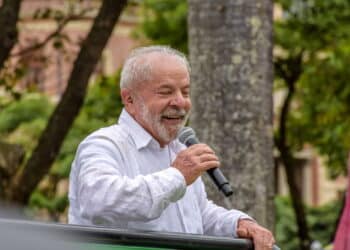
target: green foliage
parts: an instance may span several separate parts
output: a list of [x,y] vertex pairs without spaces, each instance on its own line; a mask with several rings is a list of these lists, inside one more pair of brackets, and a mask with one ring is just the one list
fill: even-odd
[[[284,0],[279,0],[275,3],[281,6],[283,11],[282,18],[275,21],[274,27],[275,37],[275,62],[287,72],[287,76],[282,75],[276,69],[276,83],[280,84],[288,77],[296,75],[298,83],[293,108],[287,122],[288,134],[288,141],[294,151],[298,151],[307,143],[312,145],[326,158],[331,176],[335,176],[346,173],[346,161],[347,153],[350,149],[350,117],[349,113],[350,93],[350,84],[346,84],[349,77],[348,67],[350,55],[350,2],[346,0],[329,1],[317,0],[298,1]],[[187,31],[186,20],[187,4],[185,0],[177,1],[146,0],[143,5],[144,9],[144,20],[141,26],[141,30],[146,37],[159,44],[168,44],[183,51],[187,52]],[[299,55],[302,59],[300,64],[296,59]]]
[[166,1],[160,0],[144,0],[143,3],[143,21],[139,28],[142,33],[149,39],[154,43],[159,44],[168,45],[181,51],[187,55],[188,50],[187,41],[187,4],[186,0],[170,0]]
[[349,35],[349,31],[347,30],[349,18],[350,4],[347,0],[328,1],[318,0],[298,0],[294,1],[286,0],[279,0],[275,2],[280,4],[283,10],[283,18],[275,22],[275,40],[276,44],[290,51],[307,50],[313,52],[323,49],[330,48],[341,41],[334,38],[345,38]]
[[[3,93],[2,94],[1,100],[0,107],[2,107],[7,103],[10,101],[15,100],[19,100],[21,96],[21,94],[19,90],[15,89],[15,85],[22,79],[25,74],[25,70],[23,66],[19,63],[13,68],[12,68],[6,64],[0,72],[0,89]],[[3,98],[6,97],[8,98]]]
[[[328,156],[328,164],[332,167],[330,173],[334,176],[341,174],[346,174],[346,162],[350,146],[350,85],[347,83],[350,76],[347,66],[350,62],[350,53],[338,53],[334,51],[326,58],[314,63],[303,76],[300,83],[301,89],[299,96],[303,101],[300,111],[301,116],[297,120],[301,125],[305,127],[305,139],[317,147],[321,154]],[[312,128],[313,124],[318,126]]]
[[[115,123],[122,109],[122,104],[119,92],[119,86],[118,84],[120,75],[119,73],[114,76],[108,77],[103,77],[90,86],[84,105],[81,110],[65,140],[58,156],[50,172],[50,174],[60,179],[69,177],[71,166],[77,148],[80,142],[89,134],[95,130]],[[62,211],[69,204],[65,201],[66,197],[56,197],[54,193],[37,191],[32,196],[30,205],[37,207],[46,208],[53,212]]]
[[[328,1],[316,0],[310,1],[294,1],[282,0],[277,2],[283,7],[283,18],[275,22],[275,45],[276,51],[275,56],[276,76],[286,82],[294,79],[297,83],[293,107],[287,121],[288,135],[288,141],[294,152],[300,150],[306,142],[310,144],[318,150],[320,154],[325,156],[332,176],[346,173],[346,163],[347,155],[350,149],[350,110],[349,106],[350,98],[349,72],[347,69],[350,59],[350,2],[346,0]],[[295,58],[301,58],[300,62]]]
[[4,108],[0,113],[0,134],[8,133],[13,131],[21,124],[25,123],[30,122],[36,119],[41,118],[47,119],[52,111],[52,106],[49,102],[47,98],[41,95],[37,94],[27,94],[17,102],[13,102]]
[[91,86],[89,90],[83,107],[79,115],[75,121],[69,133],[66,138],[56,161],[51,170],[51,174],[57,175],[63,178],[69,177],[70,166],[74,157],[78,144],[89,134],[95,130],[115,123],[122,109],[122,104],[119,92],[119,74],[116,75],[111,77],[103,77]]
[[[334,231],[336,226],[336,222],[340,212],[341,212],[341,204],[340,200],[335,202],[332,202],[323,206],[314,208],[307,208],[307,220],[310,228],[310,233],[312,240],[318,240],[324,246],[329,244]],[[295,218],[290,199],[285,197],[278,197],[275,199],[276,213],[276,240],[279,247],[284,250],[298,250],[299,248],[297,232],[297,226],[295,220]]]
[[41,193],[37,191],[36,191],[31,195],[30,199],[29,204],[32,207],[39,207],[48,209],[48,211],[57,213],[58,212],[63,212],[68,205],[68,197],[66,196],[54,197],[50,199],[45,196]]
[[[77,117],[64,142],[59,154],[50,171],[50,175],[55,176],[58,180],[68,178],[76,150],[80,142],[89,134],[95,130],[115,123],[122,109],[121,99],[119,93],[119,73],[114,76],[101,78],[95,83],[90,86],[83,106],[78,117]],[[30,205],[37,208],[46,208],[53,213],[63,211],[68,204],[65,199],[67,197],[56,197],[55,193],[45,190],[42,191],[38,190],[32,195]]]
[[[61,179],[68,178],[71,164],[73,160],[78,144],[90,133],[98,128],[110,125],[116,122],[117,118],[121,111],[122,107],[121,99],[119,93],[119,72],[115,75],[110,77],[102,77],[95,83],[90,86],[84,105],[81,110],[65,140],[58,156],[51,169],[49,174],[53,177],[52,179],[58,182]],[[44,96],[40,94],[24,93],[20,100],[11,103],[4,108],[0,114],[0,133],[5,140],[23,145],[26,151],[26,158],[28,158],[35,147],[51,113],[54,105]],[[32,194],[29,205],[33,208],[46,208],[52,213],[63,212],[68,203],[66,196],[58,198],[51,188],[55,188],[55,183],[51,183],[49,188],[42,190],[38,189]]]
[[109,77],[102,77],[98,82],[94,84],[90,90],[85,102],[82,112],[85,112],[89,119],[93,118],[97,121],[102,121],[106,123],[114,122],[117,117],[122,109],[121,100],[119,92],[119,86],[118,84],[120,76],[118,72],[115,76]]
[[18,126],[18,128],[11,133],[6,136],[6,139],[10,142],[17,144],[19,144],[23,146],[25,151],[25,160],[29,159],[31,153],[34,149],[40,136],[46,125],[48,117],[39,117],[28,122],[24,122]]
[[279,247],[284,250],[294,250],[298,249],[297,226],[295,220],[294,212],[293,212],[290,199],[282,197],[277,197],[275,200],[276,213],[276,217],[275,232],[276,241]]

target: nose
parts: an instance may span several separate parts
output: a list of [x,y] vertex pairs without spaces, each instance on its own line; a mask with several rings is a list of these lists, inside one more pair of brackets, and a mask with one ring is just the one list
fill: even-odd
[[186,108],[189,101],[189,98],[184,96],[181,92],[177,92],[172,98],[170,102],[170,105],[173,106],[180,108]]

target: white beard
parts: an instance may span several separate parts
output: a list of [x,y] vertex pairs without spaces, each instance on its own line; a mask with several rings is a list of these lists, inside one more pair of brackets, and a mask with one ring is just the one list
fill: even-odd
[[[163,113],[163,114],[157,115],[152,114],[148,108],[143,101],[139,97],[139,102],[141,111],[142,119],[148,124],[149,124],[152,129],[157,133],[161,140],[162,140],[169,143],[171,141],[176,138],[178,132],[185,124],[188,118],[188,111],[187,113],[184,109],[178,110],[171,108],[167,108]],[[169,113],[174,114],[178,114],[185,115],[185,118],[182,123],[175,125],[171,126],[168,130],[161,122],[161,116],[164,114],[169,114]]]

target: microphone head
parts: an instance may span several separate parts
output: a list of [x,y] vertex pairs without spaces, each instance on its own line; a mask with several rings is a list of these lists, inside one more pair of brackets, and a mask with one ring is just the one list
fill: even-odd
[[180,142],[186,145],[186,146],[190,146],[194,144],[199,143],[198,139],[196,137],[195,131],[190,127],[184,127],[178,132],[177,136]]

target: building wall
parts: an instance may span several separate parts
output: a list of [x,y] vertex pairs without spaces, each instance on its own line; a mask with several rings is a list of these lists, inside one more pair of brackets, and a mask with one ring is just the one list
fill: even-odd
[[[88,33],[93,21],[94,17],[97,13],[100,1],[76,1],[77,5],[75,7],[77,10],[85,8],[90,8],[94,9],[82,18],[69,22],[61,32],[68,38],[63,40],[64,47],[60,49],[54,48],[54,38],[45,46],[37,50],[15,57],[12,61],[13,65],[19,65],[22,63],[26,66],[26,74],[18,87],[35,87],[44,92],[50,95],[59,97],[63,92],[66,86],[75,59],[80,49],[79,45]],[[57,27],[56,21],[50,18],[46,19],[37,19],[33,18],[35,12],[39,9],[43,10],[49,8],[67,12],[69,7],[68,1],[58,0],[24,0],[22,5],[19,26],[19,45],[13,49],[14,53],[20,53],[26,48],[38,42],[44,41]],[[129,15],[130,11],[124,11],[110,38],[110,39],[95,70],[95,73],[107,75],[113,74],[121,67],[123,62],[131,49],[139,44],[136,40],[131,38],[131,34],[134,28],[137,24],[137,18],[133,17]]]

